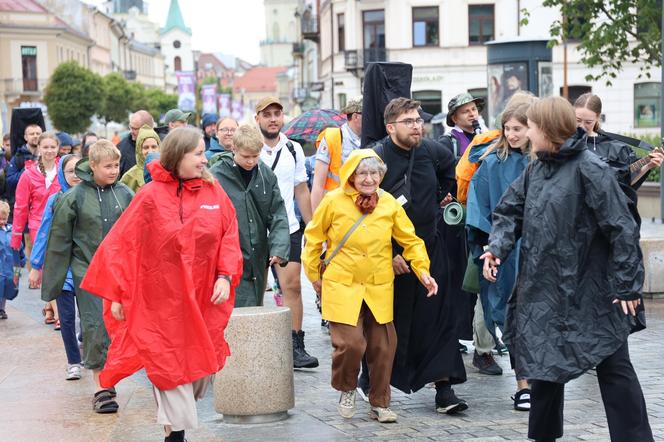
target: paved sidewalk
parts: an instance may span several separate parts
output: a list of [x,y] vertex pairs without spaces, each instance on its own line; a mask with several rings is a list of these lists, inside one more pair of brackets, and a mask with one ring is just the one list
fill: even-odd
[[[515,381],[506,356],[497,358],[504,371],[502,376],[482,376],[471,366],[472,356],[464,357],[469,381],[455,388],[458,395],[469,401],[470,409],[457,416],[435,414],[433,402],[434,389],[426,388],[410,396],[394,391],[392,407],[400,416],[397,424],[380,424],[368,418],[368,406],[358,398],[358,412],[353,419],[345,420],[336,411],[337,394],[330,386],[330,337],[321,331],[312,290],[308,285],[305,294],[305,325],[307,350],[322,361],[318,369],[297,371],[295,375],[296,405],[285,422],[259,425],[225,425],[214,410],[211,391],[198,405],[201,427],[187,432],[188,441],[269,441],[428,440],[461,441],[526,440],[527,413],[514,411],[509,397],[515,392]],[[38,291],[23,289],[16,301],[8,303],[9,320],[0,321],[0,426],[4,435],[0,440],[26,441],[163,441],[162,429],[155,423],[155,407],[150,384],[142,372],[118,384],[120,411],[117,415],[96,415],[91,408],[92,381],[90,373],[85,371],[82,381],[64,381],[66,361],[60,335],[42,323]],[[664,300],[647,301],[649,329],[630,338],[631,355],[645,393],[651,424],[657,440],[664,441],[664,337]],[[570,383],[566,391],[564,440],[609,440],[595,375],[591,372]],[[272,298],[268,292],[265,303],[272,304]],[[21,287],[28,287],[25,279]]]

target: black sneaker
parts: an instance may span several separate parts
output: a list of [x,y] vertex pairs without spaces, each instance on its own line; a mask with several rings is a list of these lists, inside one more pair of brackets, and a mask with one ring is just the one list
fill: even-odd
[[446,386],[436,388],[436,394],[435,398],[436,410],[438,413],[455,414],[466,410],[468,406],[465,400],[457,398],[453,390],[449,385],[444,385]]
[[181,431],[171,431],[171,433],[163,440],[166,442],[186,442],[185,435],[185,431],[183,430],[179,430]]
[[531,390],[528,388],[524,388],[516,393],[512,398],[514,402],[514,409],[518,411],[530,411],[531,405]]
[[473,357],[473,366],[479,369],[479,373],[487,375],[502,375],[503,372],[501,367],[498,365],[493,357],[490,353],[480,355],[476,350]]
[[308,354],[305,349],[304,342],[304,332],[301,330],[297,332],[293,330],[292,332],[293,346],[293,362],[294,368],[314,368],[319,366],[318,359]]
[[362,371],[358,379],[357,392],[362,399],[366,402],[369,402],[369,388],[370,390],[369,375],[364,371]]
[[6,310],[0,309],[0,319],[8,319],[8,317],[5,311]]
[[498,341],[492,351],[492,353],[501,356],[508,354],[508,350],[504,343]]

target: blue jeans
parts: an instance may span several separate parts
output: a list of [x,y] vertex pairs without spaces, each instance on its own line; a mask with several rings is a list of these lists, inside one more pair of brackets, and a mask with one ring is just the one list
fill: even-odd
[[63,290],[56,300],[61,328],[61,333],[67,358],[69,364],[81,364],[81,357],[76,334],[76,301],[75,294],[70,291]]

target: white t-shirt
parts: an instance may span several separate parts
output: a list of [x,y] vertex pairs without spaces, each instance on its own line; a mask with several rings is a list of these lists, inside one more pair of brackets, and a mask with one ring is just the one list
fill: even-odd
[[46,171],[45,182],[45,187],[48,189],[56,178],[57,174],[57,166],[51,169]]
[[305,156],[302,148],[300,144],[294,141],[290,140],[295,150],[297,160],[296,162],[286,144],[289,140],[283,133],[279,133],[279,143],[273,149],[264,143],[260,156],[261,160],[269,167],[271,167],[279,151],[283,149],[281,153],[276,167],[274,170],[287,213],[289,222],[289,229],[291,234],[299,230],[300,224],[295,214],[294,205],[294,187],[307,181],[307,175],[305,165]]

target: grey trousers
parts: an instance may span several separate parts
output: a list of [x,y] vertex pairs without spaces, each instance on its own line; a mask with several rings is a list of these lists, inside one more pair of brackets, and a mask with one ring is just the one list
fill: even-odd
[[181,385],[173,389],[163,391],[153,386],[154,397],[157,403],[157,423],[166,426],[170,426],[173,431],[179,431],[189,429],[197,428],[198,424],[198,419],[196,405],[196,401],[202,398],[205,394],[210,384],[213,382],[214,376],[212,375],[197,380],[192,383]]
[[482,304],[478,295],[474,311],[473,326],[473,344],[478,354],[490,354],[495,345],[495,342],[493,336],[488,330],[485,323]]

